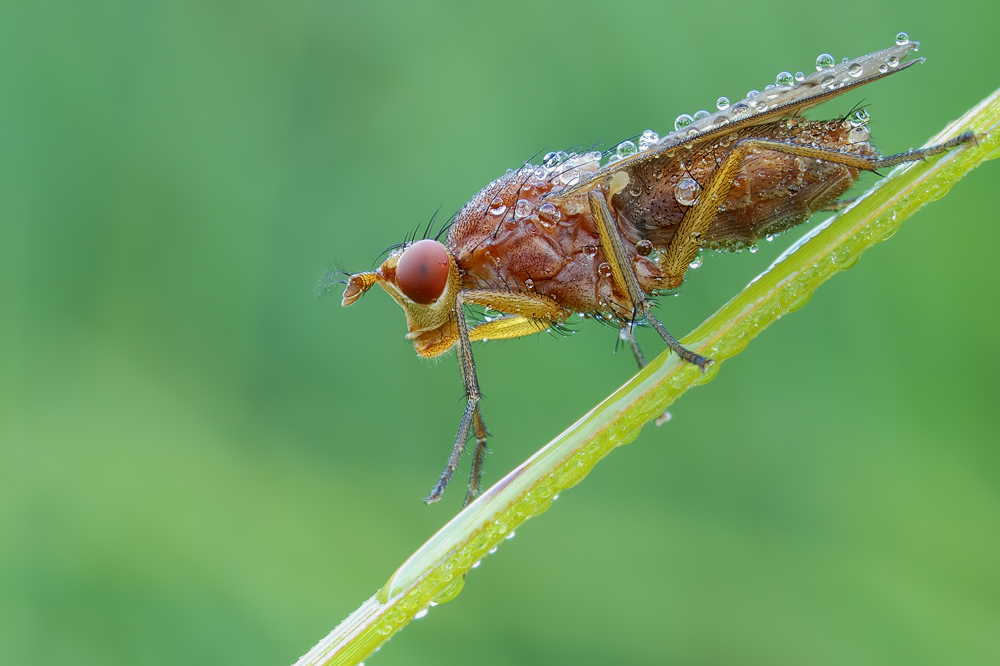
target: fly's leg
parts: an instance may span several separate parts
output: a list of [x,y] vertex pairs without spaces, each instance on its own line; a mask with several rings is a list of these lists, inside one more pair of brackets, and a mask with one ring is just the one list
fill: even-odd
[[[470,475],[469,489],[465,501],[466,506],[479,494],[488,433],[478,405],[481,397],[471,347],[471,341],[494,339],[509,339],[538,333],[567,318],[571,313],[545,296],[483,290],[464,290],[457,295],[455,308],[458,331],[458,354],[467,397],[466,409],[461,421],[451,456],[437,484],[424,502],[433,503],[440,499],[458,465],[471,429],[477,440]],[[502,311],[516,311],[524,314],[505,316],[469,329],[464,316],[465,303],[480,305]]]
[[460,457],[466,446],[470,429],[473,425],[477,441],[477,452],[478,466],[474,463],[472,472],[474,477],[470,483],[470,498],[474,486],[478,490],[479,478],[475,475],[481,472],[482,454],[479,450],[485,450],[487,432],[478,405],[481,395],[476,374],[467,324],[465,320],[463,295],[460,291],[456,298],[455,311],[458,329],[458,355],[467,398],[466,408],[462,418],[453,449],[446,466],[434,488],[424,501],[429,504],[440,500],[442,495],[459,463]]
[[612,270],[612,275],[619,287],[627,293],[633,305],[633,319],[640,316],[650,323],[671,350],[687,362],[697,365],[703,371],[714,362],[683,347],[666,329],[662,323],[652,313],[648,302],[639,285],[620,236],[613,215],[603,194],[596,189],[588,193],[591,210],[594,215],[598,233],[605,258]]
[[[645,367],[646,361],[644,356],[635,337],[633,327],[631,323],[625,323],[620,330],[620,338],[624,340],[630,347],[640,370]],[[671,419],[670,413],[665,410],[661,415],[656,418],[655,423],[658,427]]]
[[481,412],[477,409],[474,414],[473,419],[473,427],[477,440],[477,446],[474,455],[470,475],[470,479],[469,488],[463,506],[468,506],[480,492],[483,466],[486,450],[486,438],[488,434],[482,419]]
[[675,283],[669,286],[679,286],[687,269],[702,245],[704,236],[719,212],[719,207],[725,202],[734,180],[746,157],[755,150],[767,150],[820,160],[868,171],[923,159],[975,140],[975,135],[970,131],[941,144],[884,157],[855,155],[832,150],[763,139],[751,138],[738,141],[706,183],[697,202],[689,209],[666,251],[664,262],[664,273]]
[[627,322],[620,328],[620,338],[626,342],[630,348],[640,370],[645,367],[646,361],[635,337],[632,322]]

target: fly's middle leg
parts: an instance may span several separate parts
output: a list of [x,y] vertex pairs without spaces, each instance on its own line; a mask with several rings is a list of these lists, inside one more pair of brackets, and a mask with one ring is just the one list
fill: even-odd
[[613,215],[602,191],[595,189],[588,193],[591,210],[594,216],[604,255],[612,270],[613,279],[628,295],[632,303],[633,311],[633,320],[642,317],[655,329],[670,349],[684,360],[697,366],[704,372],[713,361],[683,347],[666,329],[662,323],[654,316],[644,293],[638,283],[631,261],[626,252]]

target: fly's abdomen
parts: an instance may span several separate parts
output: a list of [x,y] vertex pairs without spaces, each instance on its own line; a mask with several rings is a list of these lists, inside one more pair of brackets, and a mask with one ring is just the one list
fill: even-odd
[[[734,132],[719,138],[696,156],[682,149],[663,159],[642,164],[629,171],[629,184],[613,196],[612,203],[618,212],[622,234],[635,240],[647,239],[660,248],[668,246],[686,213],[697,204],[703,189],[735,146],[742,140],[766,137],[768,141],[807,146],[860,155],[871,155],[876,152],[868,143],[868,129],[857,121],[839,120],[816,122],[794,118],[751,128],[742,133]],[[731,182],[730,190],[704,237],[704,246],[716,249],[735,249],[753,244],[766,236],[776,234],[802,223],[814,213],[835,201],[853,185],[859,174],[855,168],[761,147],[754,148],[745,159]]]

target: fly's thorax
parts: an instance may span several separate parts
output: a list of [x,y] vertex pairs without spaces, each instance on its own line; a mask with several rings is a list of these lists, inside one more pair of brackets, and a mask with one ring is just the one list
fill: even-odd
[[507,174],[480,191],[458,213],[449,231],[448,245],[465,277],[464,284],[470,288],[490,288],[508,290],[531,289],[560,272],[579,243],[578,236],[588,225],[589,213],[584,195],[554,202],[547,200],[547,196],[592,173],[579,165],[596,168],[596,158],[591,157],[586,160],[570,158],[555,166],[527,166]]

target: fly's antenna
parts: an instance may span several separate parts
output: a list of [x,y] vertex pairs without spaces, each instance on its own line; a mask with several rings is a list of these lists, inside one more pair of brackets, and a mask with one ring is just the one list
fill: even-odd
[[326,272],[319,275],[315,291],[317,297],[321,297],[325,296],[335,289],[339,285],[347,285],[351,274],[347,272],[338,264],[333,264]]

